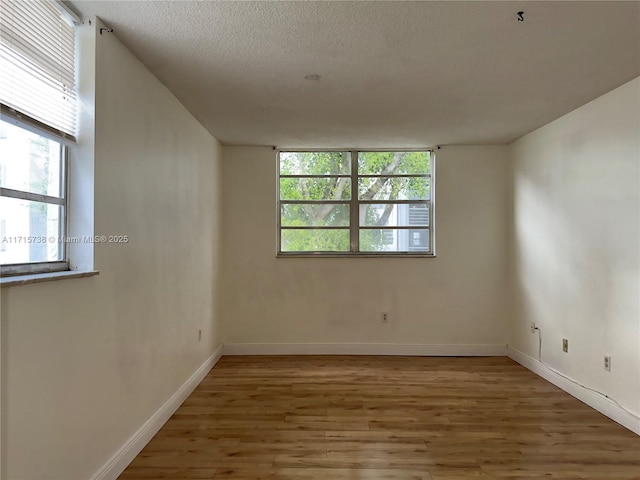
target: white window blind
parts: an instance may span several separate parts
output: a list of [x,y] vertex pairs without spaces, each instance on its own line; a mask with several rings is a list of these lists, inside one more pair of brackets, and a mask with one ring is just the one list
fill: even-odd
[[3,104],[44,124],[61,133],[74,137],[76,133],[76,126],[75,35],[73,27],[63,15],[56,3],[49,0],[27,1],[2,0],[0,7],[0,100]]

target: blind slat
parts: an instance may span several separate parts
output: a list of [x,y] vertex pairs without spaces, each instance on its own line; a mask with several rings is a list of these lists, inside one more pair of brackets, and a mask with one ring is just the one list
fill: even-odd
[[0,45],[0,49],[4,49],[4,53],[9,63],[13,63],[15,66],[23,71],[30,71],[32,75],[36,77],[41,81],[46,82],[61,83],[72,86],[76,82],[64,83],[65,79],[61,78],[56,78],[56,76],[52,76],[47,72],[43,70],[34,69],[31,62],[25,58],[18,55],[14,52],[6,49],[1,43]]
[[[5,13],[8,9],[13,9],[13,15],[4,15],[0,18],[0,22],[11,23],[16,28],[22,27],[23,32],[23,36],[39,38],[48,37],[61,38],[65,43],[73,48],[74,33],[72,28],[56,28],[61,25],[59,21],[61,14],[56,5],[49,0],[39,0],[26,2],[18,0],[9,0],[8,7],[2,8]],[[34,5],[28,5],[35,2],[40,8],[37,15],[33,14]],[[33,43],[45,43],[37,41]],[[13,29],[7,32],[11,33]]]
[[0,102],[47,125],[68,135],[75,136],[77,111],[75,60],[75,33],[72,26],[66,20],[57,6],[50,0],[25,1],[2,0],[0,16]]
[[15,45],[14,50],[26,57],[29,57],[34,54],[40,55],[46,62],[52,65],[57,65],[60,61],[70,66],[73,64],[73,57],[68,55],[73,53],[73,42],[68,39],[61,39],[59,34],[57,37],[53,32],[48,35],[44,34],[40,39],[44,45],[36,45],[34,49],[33,39],[29,38],[28,32],[21,30],[25,27],[20,26],[16,26],[14,31],[9,34],[6,31],[0,34],[4,43],[10,46]]
[[29,14],[29,12],[23,9],[29,8],[28,2],[23,3],[14,4],[17,15],[13,15],[14,21],[10,21],[12,17],[5,15],[0,19],[0,24],[4,27],[11,25],[10,29],[3,28],[2,34],[8,38],[15,37],[32,39],[27,43],[45,47],[49,43],[67,50],[73,50],[74,46],[74,33],[72,28],[60,28],[59,20],[60,15],[57,11],[50,12],[45,16],[37,17]]
[[50,46],[38,51],[30,51],[22,46],[26,45],[22,39],[11,39],[11,41],[6,43],[13,52],[22,54],[23,58],[28,59],[39,65],[41,70],[46,72],[53,77],[60,77],[67,84],[74,84],[75,68],[64,57],[60,58],[56,61],[53,57],[54,47]]

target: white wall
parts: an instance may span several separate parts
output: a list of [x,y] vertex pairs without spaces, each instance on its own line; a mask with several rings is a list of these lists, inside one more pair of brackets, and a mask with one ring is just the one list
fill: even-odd
[[[87,480],[187,379],[220,345],[217,311],[219,227],[219,144],[112,34],[97,35],[96,68],[95,205],[95,234],[130,236],[127,244],[95,244],[95,265],[101,274],[95,277],[3,288],[2,309],[3,479],[38,479]],[[198,328],[203,330],[202,342],[198,342]]]
[[[508,248],[507,207],[507,147],[447,147],[437,152],[437,258],[276,258],[276,160],[274,150],[264,147],[224,147],[223,169],[223,284],[221,304],[225,344],[271,343],[351,343],[477,345],[505,345],[506,340],[508,258],[504,251]],[[379,318],[382,311],[390,312],[390,324],[382,325]]]
[[[533,358],[538,358],[538,338],[530,333],[529,325],[533,320],[541,329],[543,341],[542,361],[585,385],[605,393],[636,413],[640,413],[640,265],[640,77],[515,142],[510,149],[513,163],[514,267],[514,315],[511,331],[510,345]],[[603,367],[604,355],[612,355],[612,370],[609,374]],[[562,338],[569,339],[569,353],[562,353]]]

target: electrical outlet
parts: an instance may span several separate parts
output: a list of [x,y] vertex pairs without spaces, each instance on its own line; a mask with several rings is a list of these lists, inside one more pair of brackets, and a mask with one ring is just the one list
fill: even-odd
[[198,331],[198,342],[200,342],[202,337],[202,331],[200,328]]
[[385,324],[389,323],[389,316],[388,312],[382,312],[381,315],[381,323]]
[[563,352],[568,353],[568,339],[563,339],[562,344],[562,348]]
[[530,326],[531,330],[532,335],[534,332],[535,334],[536,326],[535,322],[531,322]]
[[611,357],[609,356],[605,356],[604,359],[604,369],[607,371],[611,371]]

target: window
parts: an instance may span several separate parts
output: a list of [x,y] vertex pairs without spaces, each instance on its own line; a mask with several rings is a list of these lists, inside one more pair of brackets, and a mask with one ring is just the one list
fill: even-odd
[[75,30],[63,4],[47,0],[35,2],[3,1],[3,13],[0,17],[0,114],[0,267],[3,275],[69,270],[64,243],[66,233],[67,213],[66,177],[69,146],[75,144],[76,117]]
[[278,155],[279,177],[278,187],[279,229],[278,255],[369,255],[434,256],[433,230],[434,156],[431,150],[420,151],[280,151]]
[[68,269],[63,243],[66,209],[65,169],[67,148],[60,142],[1,120],[0,127],[4,133],[0,139],[0,158],[2,175],[0,186],[0,221],[2,228],[0,259],[5,274]]

